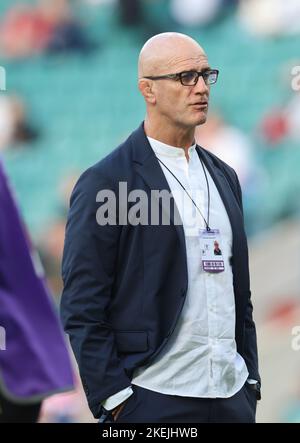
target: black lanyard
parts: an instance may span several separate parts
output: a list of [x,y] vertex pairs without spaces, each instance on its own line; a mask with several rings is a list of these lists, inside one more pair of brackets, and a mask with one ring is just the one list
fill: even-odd
[[210,191],[209,184],[207,176],[202,159],[200,156],[200,161],[203,169],[207,185],[208,199],[208,206],[207,221],[201,212],[199,208],[184,186],[171,170],[157,157],[157,158],[161,164],[165,167],[176,180],[178,182],[185,192],[189,197],[196,208],[205,222],[207,232],[208,231],[212,230],[209,226],[210,206]]

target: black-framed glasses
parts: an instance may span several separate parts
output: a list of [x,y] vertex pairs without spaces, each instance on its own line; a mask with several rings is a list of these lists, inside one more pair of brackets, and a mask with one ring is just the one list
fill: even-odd
[[162,80],[167,79],[180,80],[181,84],[185,86],[192,86],[196,85],[200,76],[204,79],[205,84],[210,85],[216,83],[218,78],[219,70],[215,69],[208,69],[200,72],[194,71],[184,71],[179,73],[162,75],[160,76],[144,76],[144,78],[155,80]]

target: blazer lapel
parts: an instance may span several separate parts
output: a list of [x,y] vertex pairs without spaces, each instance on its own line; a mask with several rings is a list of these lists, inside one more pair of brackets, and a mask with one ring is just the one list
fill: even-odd
[[[186,258],[186,250],[184,230],[181,218],[173,196],[167,181],[157,158],[144,132],[143,123],[132,135],[132,140],[134,168],[148,186],[150,190],[155,190],[160,191],[165,190],[169,192],[171,196],[170,198],[171,208],[170,213],[166,214],[169,216],[170,224],[174,225],[177,232],[184,257],[185,262],[187,267]],[[165,208],[162,203],[162,199],[159,199],[159,206],[162,212],[170,208]]]
[[240,310],[241,306],[238,294],[240,290],[238,282],[240,281],[239,276],[240,268],[239,263],[236,262],[236,258],[241,257],[241,246],[246,244],[246,237],[244,229],[243,215],[228,181],[223,172],[204,149],[197,146],[196,149],[199,156],[203,161],[213,180],[218,190],[228,215],[232,230],[232,251],[233,257],[232,264],[235,300],[237,318],[239,318]]
[[237,226],[240,230],[240,224],[243,223],[242,217],[242,213],[236,201],[233,197],[233,192],[223,172],[219,168],[212,160],[204,149],[197,146],[196,149],[199,156],[203,161],[213,180],[218,190],[228,215],[231,224],[233,235],[236,235],[236,230]]

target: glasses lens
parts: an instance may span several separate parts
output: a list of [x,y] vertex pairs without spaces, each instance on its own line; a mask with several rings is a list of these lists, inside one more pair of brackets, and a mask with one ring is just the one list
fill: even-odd
[[206,84],[212,84],[216,83],[218,76],[218,72],[215,70],[210,70],[212,71],[208,71],[202,75]]
[[192,72],[187,72],[181,73],[181,80],[183,85],[188,85],[186,86],[194,85],[198,76],[197,72],[190,71]]

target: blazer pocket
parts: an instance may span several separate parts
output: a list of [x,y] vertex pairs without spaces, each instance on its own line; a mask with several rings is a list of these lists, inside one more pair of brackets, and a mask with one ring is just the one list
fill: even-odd
[[148,350],[148,331],[128,331],[114,330],[115,339],[118,351],[126,353],[144,352]]

